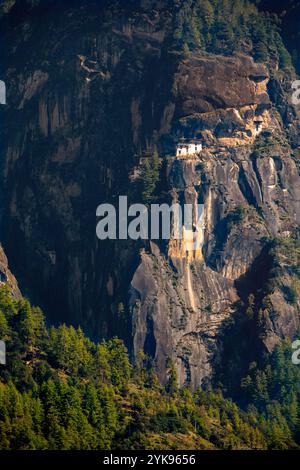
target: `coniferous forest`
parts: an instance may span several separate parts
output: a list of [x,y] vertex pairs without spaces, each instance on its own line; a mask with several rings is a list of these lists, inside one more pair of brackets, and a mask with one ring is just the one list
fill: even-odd
[[207,449],[296,449],[299,445],[300,428],[299,423],[300,369],[291,363],[291,343],[285,342],[275,350],[264,369],[257,368],[256,364],[251,364],[249,374],[241,381],[243,407],[239,406],[231,400],[223,397],[222,390],[199,390],[193,394],[188,388],[178,389],[176,371],[170,362],[167,386],[161,386],[152,370],[150,358],[141,354],[136,364],[131,366],[127,351],[122,341],[116,338],[97,344],[89,340],[80,329],[62,325],[57,328],[47,326],[41,309],[31,306],[26,299],[14,300],[5,286],[0,293],[0,333],[9,346],[7,354],[8,367],[1,368],[0,399],[0,435],[1,449],[67,449]]

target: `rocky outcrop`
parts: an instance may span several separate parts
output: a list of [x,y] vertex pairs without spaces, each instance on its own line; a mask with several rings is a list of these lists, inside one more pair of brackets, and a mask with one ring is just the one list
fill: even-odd
[[7,285],[12,293],[14,297],[19,298],[17,297],[21,297],[21,295],[17,282],[15,278],[9,269],[8,264],[7,258],[5,254],[1,245],[0,246],[0,286]]
[[[270,99],[267,92],[268,73],[264,67],[253,63],[249,58],[200,57],[196,55],[195,59],[181,63],[175,81],[175,90],[177,99],[174,126],[179,134],[187,136],[197,135],[203,137],[205,147],[200,155],[168,158],[167,175],[173,203],[203,204],[203,232],[201,236],[201,249],[188,250],[186,240],[171,240],[164,254],[156,249],[142,255],[141,263],[132,280],[131,302],[133,317],[135,351],[143,349],[156,359],[158,368],[164,381],[168,358],[172,358],[179,372],[180,385],[188,383],[195,387],[206,382],[213,375],[213,369],[224,361],[222,343],[238,307],[237,299],[247,300],[247,295],[261,296],[260,292],[268,282],[269,274],[264,266],[259,286],[249,278],[246,291],[240,281],[248,277],[259,258],[265,266],[267,261],[262,254],[267,243],[274,238],[288,239],[299,225],[300,215],[299,209],[300,181],[292,149],[288,144],[288,131],[278,112],[270,107]],[[299,327],[299,300],[292,306],[284,297],[282,281],[285,277],[285,286],[291,285],[291,277],[287,267],[268,298],[270,308],[263,310],[264,318],[256,332],[255,348],[270,351],[283,337],[294,337]],[[255,132],[255,122],[260,117],[261,132]],[[260,298],[255,306],[259,317],[259,306]],[[152,349],[146,349],[151,343]]]
[[150,356],[154,357],[160,379],[165,382],[168,360],[172,359],[178,371],[179,385],[191,384],[195,389],[203,381],[205,382],[212,375],[212,365],[219,352],[216,336],[221,324],[232,312],[231,308],[237,297],[232,281],[226,279],[203,264],[189,264],[186,259],[182,259],[177,265],[177,269],[171,266],[157,248],[152,246],[152,253],[143,253],[141,257],[141,263],[134,275],[131,283],[130,298],[133,325],[134,351],[137,353],[142,350]]

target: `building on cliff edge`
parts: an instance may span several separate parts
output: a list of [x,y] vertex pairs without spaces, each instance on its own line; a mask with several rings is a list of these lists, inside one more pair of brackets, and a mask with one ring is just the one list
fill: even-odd
[[192,140],[194,141],[182,142],[178,143],[176,147],[176,157],[179,157],[193,155],[200,153],[202,150],[202,142],[199,140]]

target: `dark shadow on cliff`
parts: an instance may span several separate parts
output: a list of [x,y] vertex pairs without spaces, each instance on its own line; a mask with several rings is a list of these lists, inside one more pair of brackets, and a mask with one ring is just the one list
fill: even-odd
[[243,406],[243,400],[241,394],[241,379],[247,375],[249,369],[249,365],[254,362],[260,366],[263,365],[266,351],[261,338],[262,328],[259,319],[259,312],[264,297],[266,293],[273,262],[270,250],[272,243],[270,242],[265,245],[260,254],[255,260],[248,272],[236,281],[236,288],[240,299],[235,305],[235,311],[222,329],[220,337],[220,362],[216,365],[213,383],[222,388],[225,394],[231,397]]

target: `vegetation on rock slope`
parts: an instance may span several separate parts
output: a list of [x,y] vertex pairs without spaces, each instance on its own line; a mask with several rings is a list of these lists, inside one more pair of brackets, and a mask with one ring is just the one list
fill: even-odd
[[[217,53],[230,55],[235,52],[243,52],[254,56],[256,60],[264,62],[278,62],[282,68],[291,67],[291,58],[283,43],[280,33],[280,20],[275,13],[259,11],[254,3],[247,0],[167,0],[157,8],[166,9],[171,13],[166,28],[169,32],[168,37],[169,44],[175,53],[182,52],[187,54],[196,48],[211,53]],[[0,6],[0,17],[14,10],[31,14],[32,10],[52,3],[55,7],[59,2],[55,0],[4,0]],[[99,2],[89,1],[89,9],[92,10],[95,6],[104,8],[114,16],[117,10],[122,11],[126,8],[131,13],[133,20],[146,11],[142,6],[142,2],[135,0],[124,3],[117,0],[111,2],[103,1]],[[65,0],[65,5],[85,4],[82,0],[70,2]]]
[[199,390],[193,395],[188,389],[178,390],[174,367],[170,364],[168,384],[164,387],[160,385],[149,364],[147,357],[141,357],[135,367],[131,367],[126,349],[118,338],[95,345],[81,331],[64,325],[54,328],[47,328],[41,309],[30,306],[26,299],[14,300],[6,287],[0,289],[0,335],[7,343],[7,366],[0,366],[0,449],[108,449],[112,448],[131,449],[233,449],[296,448],[299,441],[299,426],[300,368],[291,364],[291,349],[288,343],[278,347],[265,371],[253,369],[243,381],[243,387],[251,405],[244,412],[230,400],[224,399],[221,392]]

